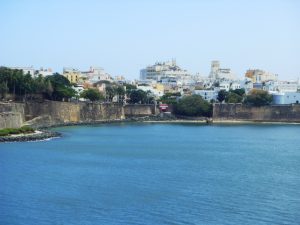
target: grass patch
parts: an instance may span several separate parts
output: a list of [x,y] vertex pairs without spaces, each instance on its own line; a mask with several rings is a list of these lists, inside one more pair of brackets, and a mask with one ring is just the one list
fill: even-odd
[[0,132],[0,136],[6,136],[14,134],[22,134],[33,133],[34,131],[34,129],[28,126],[24,126],[20,128],[9,128],[1,129]]

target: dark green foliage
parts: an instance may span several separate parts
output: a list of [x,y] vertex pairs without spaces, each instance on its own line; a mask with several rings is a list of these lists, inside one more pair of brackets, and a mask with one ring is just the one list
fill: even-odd
[[267,91],[255,89],[254,89],[249,92],[249,93],[246,97],[244,101],[245,104],[256,106],[261,106],[268,105],[272,103],[272,95],[270,95]]
[[116,94],[116,88],[113,86],[107,86],[105,90],[106,92],[106,100],[110,102],[112,102],[113,98]]
[[71,87],[70,83],[64,76],[57,74],[45,78],[40,76],[34,78],[29,74],[24,74],[22,70],[11,69],[4,67],[0,67],[0,97],[4,97],[8,93],[9,93],[15,96],[22,96],[26,101],[29,97],[34,94],[39,94],[44,96],[49,99],[56,100],[62,100],[70,98],[75,95],[75,91]]
[[125,98],[126,92],[124,86],[114,83],[106,83],[105,93],[106,101],[108,102],[112,102],[113,98],[116,96],[119,103],[123,102]]
[[0,83],[0,98],[4,98],[8,92],[9,90],[8,85],[7,87],[7,82],[4,81]]
[[245,89],[241,88],[241,89],[230,90],[230,92],[232,92],[238,95],[243,97],[245,94]]
[[61,101],[65,99],[68,99],[74,96],[75,96],[76,93],[74,89],[72,89],[71,84],[68,79],[61,75],[57,73],[56,74],[49,76],[46,77],[46,84],[47,84],[49,89],[46,90],[47,93],[51,93],[52,94],[48,96],[50,99],[55,100]]
[[227,104],[228,103],[241,103],[243,99],[243,97],[238,94],[234,93],[236,92],[230,91],[226,96],[225,100]]
[[236,89],[234,90],[229,90],[229,92],[228,92],[224,90],[220,90],[218,94],[217,99],[220,102],[226,101],[224,102],[228,103],[241,103],[243,100],[245,94],[245,90],[243,89]]
[[129,103],[136,104],[148,104],[153,103],[154,99],[151,95],[151,91],[150,93],[139,89],[133,89],[129,94],[129,99],[130,97]]
[[226,98],[228,94],[228,92],[224,90],[220,90],[218,93],[217,99],[219,102],[223,102]]
[[1,129],[0,132],[0,136],[5,136],[9,135],[9,130],[7,129]]
[[23,127],[19,128],[22,133],[30,133],[34,132],[34,129],[28,126],[21,126]]
[[133,90],[137,89],[138,88],[134,85],[130,84],[126,84],[124,85],[126,89],[126,94],[128,94]]
[[147,93],[142,90],[141,90],[135,89],[137,90],[132,90],[130,93],[130,98],[129,102],[133,104],[138,103],[143,104],[147,102]]
[[123,86],[118,85],[116,89],[116,93],[118,97],[118,102],[121,103],[125,100],[125,96],[126,92]]
[[188,116],[203,116],[208,117],[212,116],[212,105],[205,100],[200,96],[196,95],[192,95],[190,96],[186,96],[179,100],[177,104],[173,105],[175,106],[174,108],[175,114],[179,115]]
[[95,89],[86,89],[88,90],[84,90],[81,94],[80,96],[83,98],[88,99],[91,101],[95,101],[104,100],[103,94],[102,96],[99,91]]
[[167,93],[163,95],[160,99],[161,102],[167,104],[176,104],[177,100],[178,99],[176,98],[181,96],[181,93],[179,92],[175,92],[177,93]]

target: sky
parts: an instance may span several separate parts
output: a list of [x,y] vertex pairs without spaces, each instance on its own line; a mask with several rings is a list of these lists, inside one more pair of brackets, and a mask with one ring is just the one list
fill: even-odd
[[176,58],[178,65],[192,73],[199,73],[206,77],[210,70],[210,64],[212,60],[220,60],[222,68],[231,68],[239,77],[243,77],[246,70],[250,68],[262,69],[279,75],[280,80],[297,79],[300,75],[300,0],[253,0],[249,1],[217,0],[51,0],[0,0],[0,66],[33,66],[37,69],[41,67],[50,68],[61,73],[63,66],[72,67],[82,70],[87,70],[91,66],[100,66],[113,76],[122,75],[129,79],[139,78],[139,70],[158,61],[165,61]]

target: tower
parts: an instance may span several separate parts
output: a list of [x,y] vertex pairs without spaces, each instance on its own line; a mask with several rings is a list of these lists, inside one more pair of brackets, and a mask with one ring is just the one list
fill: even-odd
[[220,62],[218,61],[212,61],[211,64],[211,70],[209,76],[209,78],[216,79],[218,78],[218,72],[220,68]]

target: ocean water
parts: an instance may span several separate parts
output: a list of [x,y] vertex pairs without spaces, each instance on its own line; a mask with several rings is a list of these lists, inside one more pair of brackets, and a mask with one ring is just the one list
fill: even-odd
[[54,129],[63,133],[63,137],[47,141],[20,143],[0,143],[0,225],[50,225],[140,224],[300,224],[300,125],[214,125],[180,124],[105,124],[107,125],[63,127]]

